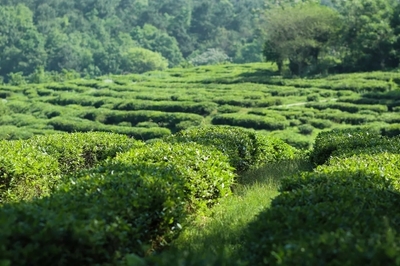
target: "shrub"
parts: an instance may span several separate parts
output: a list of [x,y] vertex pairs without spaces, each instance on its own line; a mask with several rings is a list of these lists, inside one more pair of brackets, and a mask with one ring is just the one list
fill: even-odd
[[311,121],[310,119],[310,124],[314,127],[320,129],[324,129],[332,127],[332,122],[328,120],[318,119],[312,119]]
[[191,101],[187,102],[179,101],[181,102],[169,101],[149,101],[133,100],[129,100],[116,104],[113,109],[118,110],[153,110],[167,112],[177,112],[192,113],[202,115],[208,115],[212,112],[217,108],[218,104],[211,102],[204,102],[196,103]]
[[227,105],[229,104],[226,104],[219,106],[217,110],[218,110],[218,113],[235,113],[239,111],[240,111],[241,108],[237,106]]
[[303,123],[299,120],[290,120],[290,127],[293,127],[301,125]]
[[128,137],[124,135],[102,132],[91,132],[87,133],[71,133],[55,134],[44,136],[36,136],[26,141],[30,144],[35,147],[45,154],[49,154],[53,158],[57,159],[61,173],[72,173],[81,169],[93,167],[98,163],[107,159],[114,157],[117,153],[127,151],[133,147],[137,147],[144,144]]
[[126,252],[133,252],[142,256],[149,250],[169,239],[184,215],[185,205],[183,201],[178,199],[184,196],[181,186],[181,178],[174,168],[141,167],[141,169],[133,168],[128,165],[114,165],[114,172],[101,173],[93,173],[73,179],[58,192],[49,197],[29,203],[24,203],[4,206],[0,211],[0,219],[4,230],[0,231],[0,255],[3,261],[13,265],[50,265],[56,261],[65,265],[75,264],[82,265],[109,264],[115,265]]
[[213,146],[227,155],[230,161],[231,165],[235,168],[237,172],[242,172],[252,168],[256,168],[268,163],[280,160],[289,159],[295,157],[295,149],[292,147],[286,144],[281,140],[263,135],[249,130],[238,128],[219,126],[193,128],[178,133],[167,138],[166,140],[170,142],[191,142],[193,141],[208,146]]
[[400,124],[391,124],[391,125],[383,127],[381,130],[382,131],[382,135],[390,137],[399,136],[400,134]]
[[123,55],[121,68],[123,72],[139,73],[143,73],[148,71],[161,70],[165,70],[168,66],[168,60],[163,57],[160,53],[153,52],[149,50],[140,47],[136,47],[130,49]]
[[262,212],[248,227],[244,235],[244,254],[248,254],[248,263],[252,265],[271,264],[292,265],[300,263],[310,265],[322,264],[327,265],[370,265],[395,264],[400,258],[400,240],[397,222],[400,218],[398,204],[399,185],[398,180],[400,171],[398,162],[400,154],[381,153],[373,155],[363,154],[346,158],[331,159],[330,166],[321,166],[312,173],[308,173],[295,177],[287,178],[282,181],[281,194],[273,200],[270,208]]
[[319,95],[317,94],[311,94],[313,95],[308,95],[307,97],[307,101],[310,102],[315,102],[319,101]]
[[333,152],[341,148],[354,148],[371,146],[375,145],[380,142],[381,136],[378,134],[371,132],[370,134],[368,131],[355,129],[346,129],[344,130],[336,130],[325,132],[320,132],[317,136],[315,142],[314,147],[310,155],[311,162],[315,165],[320,165],[325,163],[329,158]]
[[55,261],[67,265],[73,264],[86,265],[102,264],[115,265],[128,253],[134,253],[141,257],[167,244],[177,232],[185,216],[191,211],[214,204],[220,198],[230,194],[230,186],[235,178],[226,156],[212,148],[206,149],[202,146],[194,143],[170,144],[159,141],[120,154],[115,158],[106,162],[100,167],[71,176],[67,183],[59,186],[57,191],[49,197],[31,202],[7,205],[0,209],[0,219],[7,230],[0,230],[0,256],[4,263],[19,265],[31,264],[36,265],[49,265]]
[[185,183],[185,199],[192,204],[192,208],[196,209],[202,205],[212,206],[220,197],[224,197],[230,194],[230,187],[234,182],[233,168],[229,165],[227,157],[211,146],[207,149],[203,146],[193,142],[185,143],[170,143],[159,141],[155,142],[138,149],[133,149],[126,153],[118,155],[114,161],[118,163],[122,162],[139,168],[143,165],[152,165],[160,167],[168,167],[172,166],[177,169]]
[[51,156],[41,151],[33,144],[23,140],[7,141],[4,140],[0,142],[0,192],[0,203],[15,201],[26,200],[50,194],[51,191],[60,178],[60,173],[57,160]]
[[246,128],[260,129],[271,130],[282,130],[286,128],[289,124],[289,123],[282,115],[281,119],[266,117],[262,117],[257,115],[247,114],[222,114],[215,116],[212,120],[212,124],[217,125],[225,125],[238,126]]
[[314,129],[314,127],[308,124],[306,124],[298,126],[299,132],[304,135],[311,135]]
[[[159,125],[157,123],[153,122],[139,122],[140,123],[136,124],[136,127],[140,127],[149,128],[159,127]],[[130,122],[129,124],[131,125]],[[124,123],[123,121],[122,123]],[[126,121],[125,123],[127,123]]]
[[255,102],[255,107],[267,107],[281,105],[283,104],[283,100],[281,98],[277,98],[275,97],[270,99],[264,100],[259,100]]

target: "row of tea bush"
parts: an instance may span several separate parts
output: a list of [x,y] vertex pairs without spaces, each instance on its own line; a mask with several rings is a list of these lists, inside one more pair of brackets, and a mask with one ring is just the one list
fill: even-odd
[[400,137],[389,138],[377,133],[360,130],[345,130],[341,131],[323,132],[317,136],[314,148],[310,155],[311,162],[315,165],[314,171],[283,179],[280,190],[281,194],[273,200],[271,207],[263,212],[249,225],[245,235],[245,244],[243,250],[249,265],[397,265],[400,261],[400,155]]
[[184,219],[195,212],[213,205],[220,199],[231,194],[231,188],[239,173],[268,163],[293,158],[299,154],[296,150],[282,141],[243,129],[224,127],[193,128],[193,129],[146,143],[115,134],[103,133],[79,133],[42,136],[23,141],[4,141],[0,143],[2,168],[0,172],[2,205],[0,209],[0,265],[69,265],[116,264],[129,254],[144,256],[167,245],[178,232]]

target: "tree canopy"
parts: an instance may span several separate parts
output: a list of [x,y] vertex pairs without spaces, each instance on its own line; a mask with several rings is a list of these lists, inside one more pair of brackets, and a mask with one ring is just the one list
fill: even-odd
[[[169,67],[177,66],[190,56],[206,52],[210,49],[220,49],[234,61],[238,56],[241,48],[253,42],[257,27],[256,20],[258,12],[264,5],[264,0],[156,0],[38,0],[0,0],[0,18],[2,22],[0,26],[0,75],[7,79],[10,72],[20,72],[24,75],[32,74],[39,68],[49,71],[73,70],[83,75],[93,76],[111,73],[117,74],[125,72],[123,68],[126,52],[132,48],[139,47],[159,53],[168,60]],[[246,60],[241,53],[240,61]],[[261,55],[261,42],[258,51]]]
[[279,69],[289,69],[292,74],[303,75],[327,72],[366,71],[398,67],[400,60],[400,6],[398,0],[217,0],[45,0],[0,0],[0,80],[8,81],[12,73],[25,76],[65,71],[85,76],[126,73],[128,51],[134,48],[142,48],[159,54],[166,59],[169,67],[193,64],[209,64],[225,62],[244,63],[265,60],[277,63]]
[[400,22],[399,15],[400,6],[397,0],[361,0],[349,1],[341,0],[303,1],[288,0],[284,1],[269,1],[270,7],[265,13],[264,26],[264,47],[263,54],[267,61],[275,62],[281,71],[286,64],[292,74],[301,75],[312,74],[332,71],[339,72],[379,70],[398,67],[400,61],[399,46]]
[[293,73],[300,74],[311,71],[311,68],[317,67],[321,58],[329,52],[330,45],[337,36],[340,29],[340,20],[338,12],[330,8],[312,3],[306,3],[293,6],[277,7],[267,11],[266,38],[264,49],[264,54],[267,60],[275,62],[281,71],[284,61],[288,60],[290,69]]

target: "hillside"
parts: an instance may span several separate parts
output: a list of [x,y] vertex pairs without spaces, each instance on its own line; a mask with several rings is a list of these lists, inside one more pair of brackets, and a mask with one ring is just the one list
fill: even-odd
[[0,85],[0,166],[0,265],[68,265],[72,264],[87,265],[261,265],[265,262],[271,265],[362,264],[394,264],[399,260],[398,213],[399,194],[400,72],[374,72],[333,75],[310,78],[288,78],[277,75],[276,68],[264,63],[253,63],[170,69],[166,71],[131,75],[112,75],[91,79],[69,79],[56,83],[29,84],[17,86]]
[[143,140],[162,137],[194,126],[205,125],[226,125],[254,129],[259,132],[276,136],[299,148],[309,148],[320,131],[337,128],[360,127],[368,127],[375,131],[381,131],[385,136],[399,133],[400,112],[400,72],[376,72],[332,75],[324,77],[304,79],[286,78],[277,75],[274,67],[265,63],[252,63],[250,64],[230,64],[189,68],[176,68],[161,72],[150,72],[143,74],[106,76],[95,79],[78,79],[55,83],[31,84],[16,86],[0,85],[0,115],[0,139],[25,139],[38,134],[48,134],[58,132],[71,132],[104,131],[124,134]]

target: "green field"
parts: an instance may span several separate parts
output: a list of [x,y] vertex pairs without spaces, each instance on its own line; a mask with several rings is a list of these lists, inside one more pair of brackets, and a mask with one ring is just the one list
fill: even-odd
[[275,265],[400,265],[400,154],[400,72],[354,73],[304,79],[279,77],[271,65],[255,63],[240,65],[232,64],[191,68],[177,68],[162,72],[149,72],[141,75],[109,76],[91,80],[78,79],[63,82],[0,87],[0,135],[0,266],[17,265]]
[[380,72],[332,75],[327,77],[304,79],[286,78],[276,75],[275,68],[266,63],[255,63],[240,65],[231,64],[182,69],[178,68],[168,70],[164,72],[151,72],[140,75],[112,76],[89,80],[81,79],[56,83],[30,84],[17,87],[6,85],[0,86],[0,113],[1,139],[25,139],[37,134],[46,134],[56,132],[69,132],[104,131],[125,134],[143,140],[162,137],[193,126],[214,124],[249,128],[278,137],[299,148],[309,148],[318,132],[335,128],[358,127],[371,127],[375,130],[382,130],[388,135],[399,133],[400,113],[400,91],[397,86],[400,81],[400,72]]

